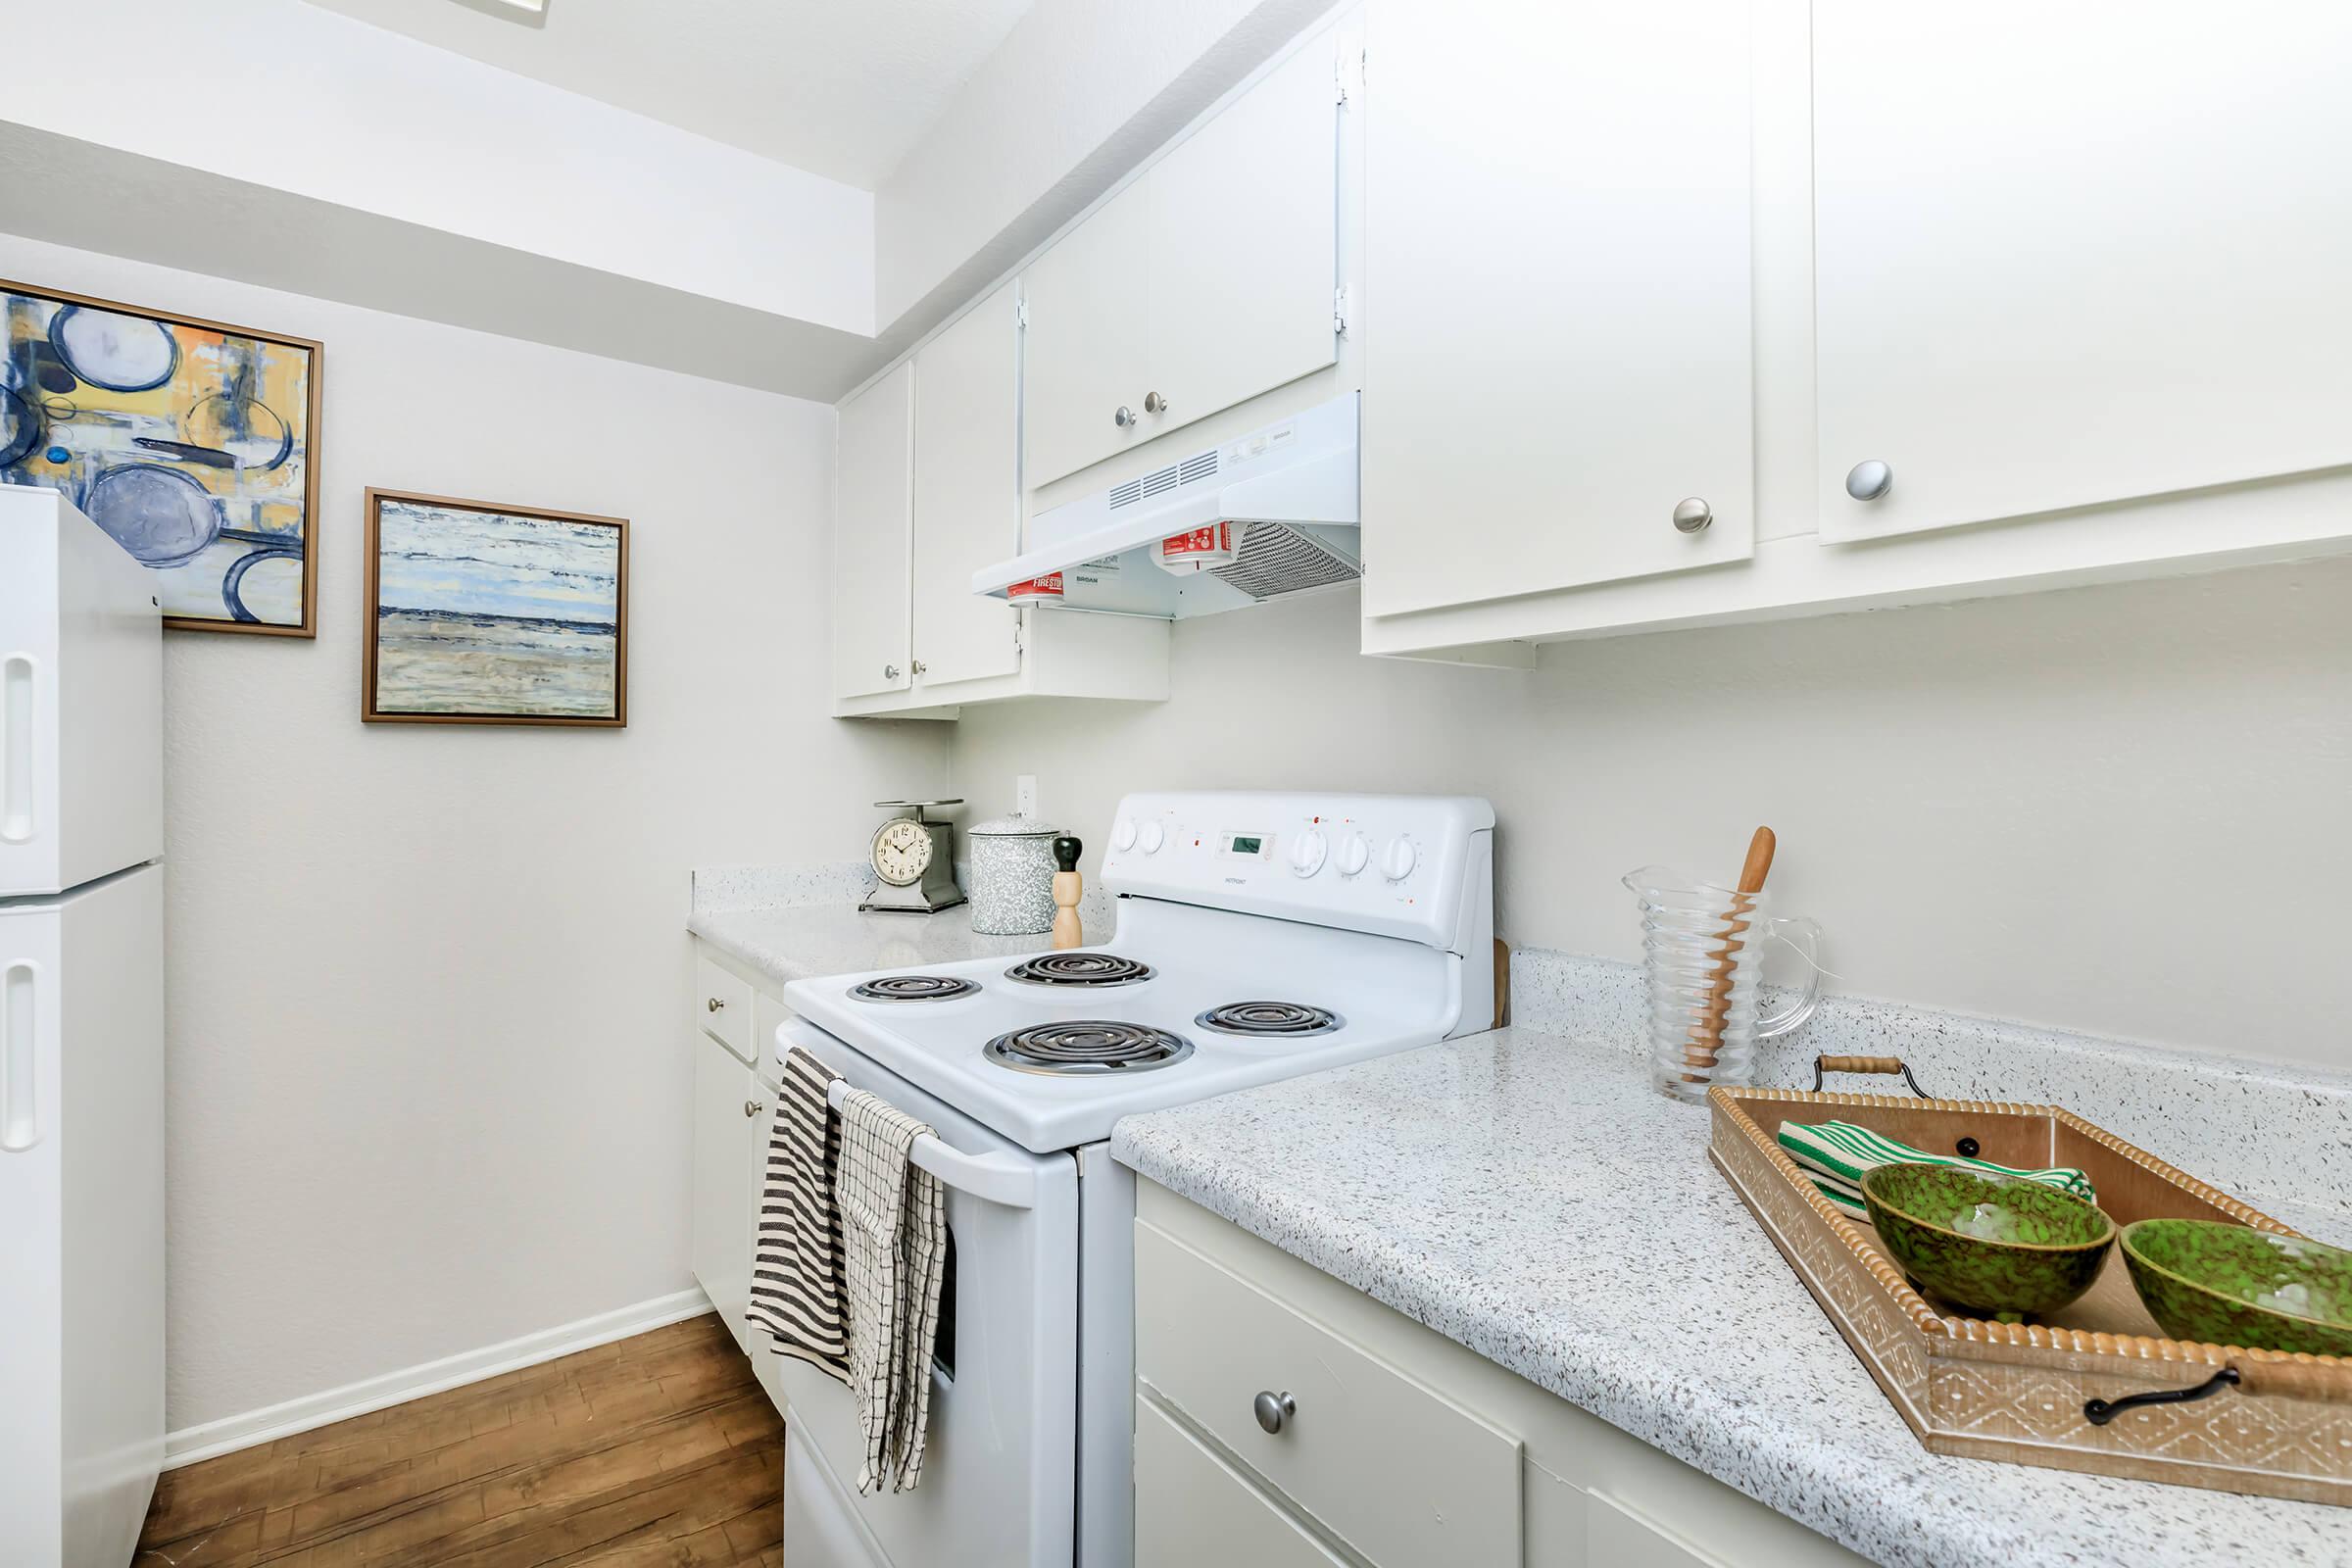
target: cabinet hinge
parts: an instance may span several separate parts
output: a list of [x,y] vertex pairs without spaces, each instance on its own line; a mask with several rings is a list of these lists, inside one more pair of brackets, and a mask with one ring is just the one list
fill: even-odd
[[1348,331],[1348,290],[1344,284],[1335,289],[1334,301],[1333,327],[1334,333],[1343,335]]
[[1015,314],[1016,327],[1023,329],[1029,324],[1029,309],[1026,298],[1016,301]]

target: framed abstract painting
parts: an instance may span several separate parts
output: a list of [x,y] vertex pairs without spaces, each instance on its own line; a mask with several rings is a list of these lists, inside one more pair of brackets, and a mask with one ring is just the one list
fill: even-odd
[[626,726],[627,520],[618,518],[372,488],[366,495],[367,628],[364,645],[363,718],[369,722],[600,726]]
[[314,342],[0,279],[0,482],[57,488],[155,572],[167,627],[315,636],[318,451],[322,348]]

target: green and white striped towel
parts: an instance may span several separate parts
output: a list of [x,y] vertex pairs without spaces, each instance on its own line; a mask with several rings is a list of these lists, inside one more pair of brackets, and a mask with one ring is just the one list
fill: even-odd
[[2024,1178],[2052,1186],[2088,1201],[2095,1201],[2094,1186],[2080,1168],[2020,1169],[1967,1156],[1935,1154],[1911,1148],[1851,1123],[1833,1121],[1820,1124],[1784,1123],[1777,1138],[1782,1148],[1807,1172],[1818,1192],[1842,1211],[1855,1218],[1868,1217],[1859,1183],[1869,1170],[1889,1162],[1926,1162]]

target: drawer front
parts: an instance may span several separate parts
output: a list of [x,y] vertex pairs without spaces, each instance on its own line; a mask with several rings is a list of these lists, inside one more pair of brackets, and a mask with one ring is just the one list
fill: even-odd
[[[1136,1225],[1139,1378],[1362,1554],[1382,1563],[1444,1563],[1448,1568],[1517,1568],[1522,1558],[1519,1443],[1141,1219]],[[1290,1396],[1292,1407],[1270,1434],[1253,1413],[1259,1393]]]
[[698,954],[697,960],[697,986],[692,1003],[693,1015],[704,1031],[723,1044],[747,1064],[755,1061],[752,1044],[753,1020],[753,991],[749,984]]
[[1590,1565],[1641,1563],[1649,1568],[1729,1568],[1721,1559],[1700,1553],[1647,1519],[1609,1497],[1596,1493],[1588,1494],[1586,1544]]
[[1341,1561],[1259,1491],[1148,1401],[1139,1402],[1135,1454],[1137,1478],[1135,1561],[1138,1568],[1199,1568],[1204,1564],[1249,1565],[1252,1568],[1342,1568]]

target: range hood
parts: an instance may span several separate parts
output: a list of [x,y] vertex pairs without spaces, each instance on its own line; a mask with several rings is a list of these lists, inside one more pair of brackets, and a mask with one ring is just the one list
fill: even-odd
[[1350,393],[1216,447],[1195,452],[1137,479],[1037,514],[1028,521],[1025,553],[973,574],[972,591],[1014,603],[1165,618],[1210,613],[1343,585],[1360,578],[1356,394]]

